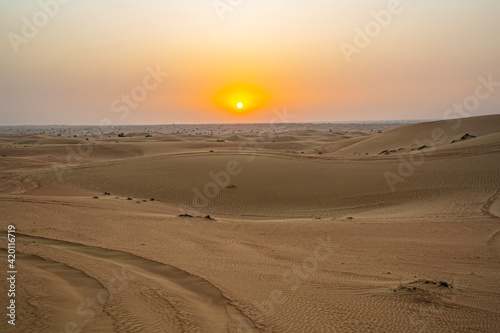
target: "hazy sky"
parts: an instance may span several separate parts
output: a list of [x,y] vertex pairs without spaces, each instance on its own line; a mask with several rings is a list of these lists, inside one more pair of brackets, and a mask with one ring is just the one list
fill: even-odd
[[[500,1],[496,0],[358,0],[149,0],[145,1],[75,0],[1,0],[0,6],[0,125],[37,124],[98,124],[105,119],[113,124],[268,122],[274,118],[273,109],[286,109],[295,122],[406,119],[441,119],[448,108],[475,95],[480,76],[500,83]],[[467,114],[474,115],[500,113],[500,86],[486,98],[483,87],[482,101]]]

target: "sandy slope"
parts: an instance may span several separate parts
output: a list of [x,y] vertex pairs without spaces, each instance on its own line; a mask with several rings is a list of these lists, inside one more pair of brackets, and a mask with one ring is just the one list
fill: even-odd
[[[30,139],[2,136],[0,145],[1,180],[2,231],[11,223],[18,228],[19,301],[17,332],[194,332],[500,332],[500,218],[500,115],[450,121],[407,125],[374,135],[373,131],[344,133],[301,129],[267,134],[244,133],[217,136],[195,136],[155,134],[152,138],[136,137],[83,140],[77,144],[45,135],[30,135]],[[0,330],[15,332],[2,320]],[[6,248],[5,234],[1,234],[0,247]]]

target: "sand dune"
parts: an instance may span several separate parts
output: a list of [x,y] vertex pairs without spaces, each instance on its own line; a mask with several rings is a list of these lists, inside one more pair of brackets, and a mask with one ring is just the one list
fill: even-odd
[[[95,136],[77,143],[48,135],[1,136],[0,145],[0,204],[2,208],[2,231],[10,223],[18,228],[19,310],[16,330],[0,321],[1,332],[63,332],[77,329],[86,332],[500,332],[500,225],[500,115],[458,120],[410,124],[378,133],[379,123],[363,127],[357,124],[346,131],[308,129],[308,125],[293,125],[278,132],[256,133],[256,127],[239,125],[219,135],[191,135],[154,132],[151,138],[147,134]],[[6,238],[1,234],[0,247],[6,250]]]
[[495,115],[484,117],[476,117],[464,119],[432,122],[406,125],[392,129],[378,135],[374,135],[367,139],[343,149],[344,152],[356,152],[377,154],[385,150],[401,150],[405,151],[414,150],[424,146],[442,146],[450,144],[453,140],[460,141],[464,135],[478,137],[498,133],[498,126],[500,119],[500,115]]

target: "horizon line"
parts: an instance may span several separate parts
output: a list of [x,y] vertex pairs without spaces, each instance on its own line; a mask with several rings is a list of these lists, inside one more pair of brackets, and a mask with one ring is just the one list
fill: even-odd
[[416,122],[425,122],[442,121],[465,118],[484,117],[498,115],[500,115],[499,113],[475,115],[467,117],[454,117],[446,119],[440,118],[418,119],[402,119],[380,120],[359,120],[337,121],[327,121],[283,122],[244,122],[240,123],[236,122],[232,123],[220,123],[216,122],[212,123],[172,123],[150,124],[111,124],[107,125],[91,124],[46,124],[38,125],[30,124],[8,125],[0,125],[0,128],[9,127],[48,127],[52,126],[67,127],[80,127],[84,126],[101,127],[115,127],[138,126],[187,126],[200,125],[198,126],[207,125],[268,125],[291,124],[338,124],[361,123],[393,123]]
[[115,127],[138,126],[171,126],[175,125],[180,126],[189,125],[187,126],[200,125],[268,125],[291,124],[332,124],[355,123],[379,123],[386,122],[384,123],[397,122],[427,122],[431,121],[448,120],[446,119],[396,119],[392,120],[360,120],[338,121],[330,121],[298,122],[275,122],[277,123],[266,122],[230,123],[173,123],[151,124],[112,124],[108,125],[90,124],[49,124],[37,125],[31,124],[9,125],[0,125],[0,127],[21,127],[25,126],[36,127],[62,126],[69,127],[80,127],[84,126],[103,127]]

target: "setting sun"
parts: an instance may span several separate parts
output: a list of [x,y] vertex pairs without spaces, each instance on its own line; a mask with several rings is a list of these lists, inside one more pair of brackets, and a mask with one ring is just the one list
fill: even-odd
[[220,108],[227,111],[237,113],[248,113],[259,109],[265,106],[269,98],[267,94],[257,87],[250,84],[234,84],[221,89],[214,97],[214,103]]

